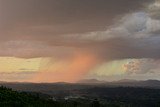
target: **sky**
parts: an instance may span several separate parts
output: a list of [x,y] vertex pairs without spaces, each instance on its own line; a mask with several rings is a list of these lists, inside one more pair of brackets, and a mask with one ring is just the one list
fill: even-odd
[[160,79],[160,4],[160,0],[0,0],[0,81],[34,82],[75,82],[80,80],[93,78],[101,80],[112,81],[123,79],[134,79],[139,80],[156,79]]

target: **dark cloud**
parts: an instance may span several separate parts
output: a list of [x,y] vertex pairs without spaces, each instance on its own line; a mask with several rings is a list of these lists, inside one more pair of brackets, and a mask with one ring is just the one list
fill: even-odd
[[[98,43],[97,45],[95,44],[91,45],[87,50],[91,51],[92,53],[97,54],[98,57],[105,60],[107,59],[110,60],[122,59],[133,58],[148,58],[159,59],[160,57],[159,52],[160,54],[160,46],[158,45],[160,42],[160,38],[158,37],[154,37],[156,38],[144,38],[140,39],[132,38],[120,38],[110,39],[104,42]],[[86,47],[88,46],[90,45],[86,45]]]
[[[40,63],[40,69],[38,73],[31,69],[19,69],[20,72],[1,73],[2,80],[29,80],[37,75],[45,79],[50,81],[53,77],[52,73],[49,72],[45,74],[43,67],[48,69],[50,65],[53,66],[55,62],[60,65],[64,63],[65,67],[58,69],[61,72],[56,75],[58,81],[60,76],[65,79],[64,77],[68,77],[67,80],[71,77],[76,77],[83,75],[85,75],[96,66],[100,65],[109,61],[125,59],[134,59],[133,61],[125,65],[126,71],[132,74],[132,72],[136,72],[136,74],[146,74],[151,73],[155,76],[155,68],[159,69],[159,64],[156,60],[160,59],[160,20],[159,16],[160,4],[158,0],[0,0],[0,56],[29,58],[42,57],[49,57],[47,62]],[[16,77],[20,76],[20,78]]]
[[0,12],[1,16],[0,23],[1,21],[0,29],[1,33],[0,34],[0,56],[6,56],[25,57],[29,58],[34,57],[53,57],[51,56],[62,58],[71,57],[76,50],[82,51],[86,51],[90,53],[94,53],[99,59],[110,60],[116,59],[133,58],[159,58],[160,49],[159,45],[160,41],[159,34],[160,27],[159,25],[160,21],[157,19],[153,19],[150,15],[150,11],[146,12],[146,8],[149,3],[153,5],[154,1],[148,0],[105,0],[66,0],[26,0],[13,0],[15,1],[7,0],[0,0]]
[[[152,1],[150,0],[134,0],[130,1],[126,0],[92,0],[58,0],[24,0],[0,0],[0,13],[1,17],[0,21],[1,23],[0,28],[1,34],[3,31],[3,35],[8,35],[13,36],[9,38],[18,38],[22,39],[31,38],[32,40],[32,37],[24,37],[21,35],[17,37],[13,37],[18,35],[19,30],[23,30],[21,31],[28,36],[43,36],[39,38],[41,38],[45,35],[50,35],[50,36],[62,34],[79,33],[94,31],[105,30],[106,27],[112,24],[113,24],[114,19],[115,19],[129,12],[131,12],[144,9],[144,5]],[[2,37],[7,39],[10,37]]]

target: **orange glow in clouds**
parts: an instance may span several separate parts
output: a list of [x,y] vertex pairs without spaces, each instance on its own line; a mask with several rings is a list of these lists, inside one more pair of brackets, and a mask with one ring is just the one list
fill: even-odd
[[57,66],[53,65],[49,70],[45,71],[42,71],[35,76],[33,81],[38,82],[43,82],[41,81],[46,82],[73,82],[77,81],[81,79],[96,65],[97,61],[95,56],[91,54],[86,53],[82,53],[82,52],[80,53],[76,53],[71,59],[64,61],[63,65],[62,63],[55,65]]

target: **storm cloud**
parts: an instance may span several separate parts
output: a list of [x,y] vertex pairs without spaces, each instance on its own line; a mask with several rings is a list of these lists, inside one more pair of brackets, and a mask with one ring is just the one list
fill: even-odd
[[34,1],[28,0],[30,1],[17,0],[13,1],[7,0],[0,0],[1,8],[0,13],[2,18],[0,20],[1,24],[0,31],[0,42],[0,56],[9,56],[29,58],[38,57],[68,57],[72,56],[77,51],[85,51],[89,53],[93,53],[100,59],[105,60],[109,60],[131,58],[159,58],[160,46],[158,45],[160,42],[159,32],[160,30],[160,20],[150,15],[153,11],[158,14],[156,9],[151,11],[150,7],[154,5],[158,1],[142,0],[138,0],[130,1],[126,0],[112,1],[101,0],[97,2],[96,0],[89,1],[71,0],[67,1],[63,0],[48,0],[44,2],[43,0]]
[[[66,77],[66,81],[72,75],[68,75],[68,72],[73,73],[72,77],[74,82],[76,75],[85,75],[90,70],[99,65],[110,61],[126,59],[135,59],[140,60],[139,72],[143,70],[143,73],[150,72],[151,68],[156,67],[149,62],[154,62],[160,58],[160,16],[159,12],[160,8],[160,4],[158,0],[13,0],[0,0],[0,56],[7,57],[30,58],[51,58],[51,66],[53,65],[52,62],[55,61],[58,63],[64,63],[69,66],[57,70],[62,71],[56,74]],[[125,66],[128,71],[136,68],[131,68],[133,65],[129,63]],[[153,67],[144,69],[141,69],[143,65],[148,65],[148,62]],[[47,80],[49,77],[53,72],[48,71],[46,78]],[[45,75],[44,72],[37,74],[42,77]],[[145,58],[147,60],[140,61]],[[83,66],[78,66],[81,64]]]

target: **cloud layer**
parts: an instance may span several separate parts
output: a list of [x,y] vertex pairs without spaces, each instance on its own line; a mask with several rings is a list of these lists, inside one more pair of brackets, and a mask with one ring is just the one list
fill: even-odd
[[124,68],[126,73],[131,74],[139,74],[154,73],[159,72],[158,69],[159,69],[160,61],[159,60],[147,59],[135,59],[131,61],[130,61],[126,64],[124,64]]
[[[99,2],[93,1],[87,1],[83,2],[78,0],[76,2],[72,0],[68,1],[67,2],[63,0],[59,1],[51,1],[49,0],[43,4],[43,1],[38,2],[36,1],[27,1],[23,2],[19,0],[16,0],[11,4],[12,1],[1,1],[2,9],[0,13],[3,14],[1,20],[0,20],[2,24],[0,28],[1,32],[1,39],[0,56],[6,56],[25,57],[29,58],[36,57],[44,57],[61,56],[59,57],[69,56],[80,48],[82,51],[86,51],[94,52],[95,48],[97,50],[95,53],[97,56],[103,59],[108,56],[107,60],[108,59],[135,58],[159,58],[159,53],[160,47],[157,45],[160,41],[159,35],[160,27],[160,22],[158,18],[154,19],[150,15],[153,11],[157,13],[157,9],[150,10],[150,7],[158,8],[158,2],[153,3],[147,2],[143,0],[136,0],[131,2],[127,0],[111,1],[100,0]],[[82,8],[75,6],[80,6],[84,8]],[[51,4],[54,5],[56,6],[51,6]],[[17,5],[19,3],[22,5]],[[146,3],[150,3],[149,5]]]
[[[51,57],[51,63],[53,63],[53,59],[59,62],[67,62],[67,65],[71,65],[74,61],[78,63],[74,64],[75,68],[72,66],[66,69],[57,69],[64,72],[58,74],[66,76],[68,72],[72,74],[73,77],[79,75],[85,75],[88,71],[94,67],[106,62],[115,60],[128,59],[146,59],[138,62],[141,66],[148,65],[148,59],[152,59],[154,63],[154,61],[160,58],[160,16],[159,18],[160,2],[157,0],[111,0],[89,0],[85,1],[79,0],[34,0],[16,0],[12,1],[8,0],[0,0],[0,56],[13,57],[27,58],[44,57]],[[131,67],[138,63],[132,62],[125,65],[127,71],[141,69],[137,72],[141,71],[146,72],[148,71],[145,69]],[[75,65],[80,63],[78,57],[85,58],[90,58],[78,66]],[[43,72],[37,75],[38,77],[45,74]],[[45,79],[48,79],[48,73]],[[83,64],[89,65],[84,67]],[[151,66],[156,67],[152,63]],[[80,68],[82,68],[80,72]]]

